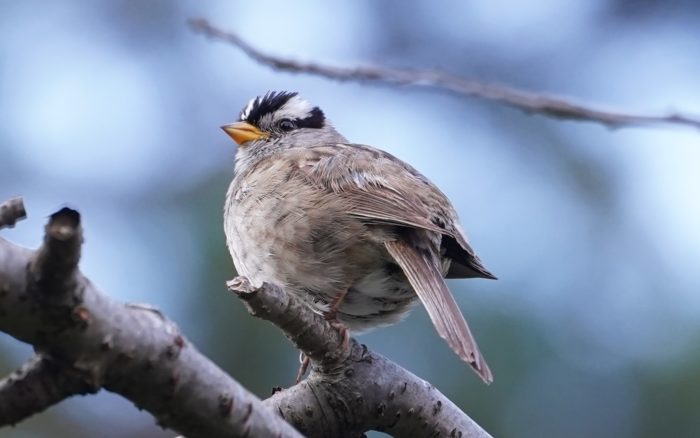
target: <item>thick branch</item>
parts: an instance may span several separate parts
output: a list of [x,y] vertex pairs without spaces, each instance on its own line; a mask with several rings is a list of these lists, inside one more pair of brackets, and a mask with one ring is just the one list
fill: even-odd
[[0,229],[13,227],[16,223],[18,221],[26,217],[26,213],[22,198],[17,197],[0,204]]
[[[41,388],[56,369],[42,369],[45,365],[33,364],[22,374],[6,380],[0,386],[0,426],[14,423],[68,396],[103,387],[122,395],[153,414],[161,425],[170,427],[190,437],[276,436],[293,437],[300,436],[292,427],[200,353],[183,336],[176,325],[154,309],[116,302],[102,293],[77,270],[82,234],[79,214],[65,208],[50,217],[43,245],[36,252],[21,248],[0,238],[0,330],[32,345],[60,369],[61,378],[52,382],[46,397],[21,388]],[[76,384],[67,374],[82,379],[83,385]]]
[[677,113],[659,114],[637,114],[628,112],[614,111],[578,103],[564,98],[536,93],[496,84],[485,83],[439,71],[419,71],[403,70],[380,67],[356,67],[350,68],[338,67],[309,62],[304,62],[273,56],[262,52],[234,33],[225,31],[211,24],[206,19],[191,19],[187,21],[193,30],[208,37],[222,40],[237,47],[255,61],[276,70],[315,75],[341,81],[376,82],[395,85],[435,89],[446,91],[458,95],[493,101],[530,113],[535,113],[559,119],[595,122],[614,128],[664,124],[681,125],[700,128],[700,118]]
[[178,430],[190,438],[229,436],[300,436],[291,424],[308,436],[355,437],[370,429],[382,430],[399,437],[434,436],[490,437],[485,431],[431,385],[352,339],[346,347],[336,328],[299,299],[272,285],[265,284],[256,289],[242,276],[228,285],[244,301],[252,313],[277,325],[312,361],[312,370],[308,379],[291,388],[280,391],[262,403],[199,353],[182,335],[174,324],[153,308],[115,302],[96,289],[77,269],[82,239],[80,216],[74,210],[64,209],[50,217],[43,245],[36,251],[27,250],[0,239],[0,329],[34,346],[39,355],[18,372],[0,382],[0,426],[14,423],[72,395],[93,392],[103,387],[122,395],[153,414],[160,424]]
[[229,283],[229,288],[245,301],[251,313],[278,326],[292,342],[312,360],[312,372],[308,379],[291,388],[279,391],[263,403],[278,410],[290,423],[307,436],[316,437],[334,436],[341,437],[356,437],[368,430],[381,430],[397,437],[445,436],[483,438],[491,436],[434,387],[396,364],[351,339],[349,348],[343,348],[343,341],[337,330],[320,315],[314,312],[294,296],[286,293],[278,287],[266,283],[256,289],[245,278],[239,277]]

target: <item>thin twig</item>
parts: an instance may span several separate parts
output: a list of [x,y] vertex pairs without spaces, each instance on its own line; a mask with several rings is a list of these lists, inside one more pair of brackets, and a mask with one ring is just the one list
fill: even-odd
[[302,62],[270,55],[259,50],[234,33],[225,31],[211,24],[205,19],[191,19],[187,21],[193,30],[208,37],[222,40],[237,47],[254,60],[275,70],[315,75],[341,81],[377,82],[395,85],[435,89],[446,91],[459,95],[493,101],[530,113],[534,113],[563,120],[585,121],[599,123],[611,128],[635,127],[661,124],[686,126],[700,128],[700,118],[673,112],[666,114],[637,114],[628,112],[608,110],[575,102],[565,98],[526,91],[498,84],[486,83],[439,71],[420,71],[404,70],[381,67],[338,67],[309,62]]

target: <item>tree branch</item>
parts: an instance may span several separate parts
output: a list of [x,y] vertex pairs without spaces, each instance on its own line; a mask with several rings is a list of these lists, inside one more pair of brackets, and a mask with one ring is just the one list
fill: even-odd
[[24,419],[49,407],[73,395],[93,393],[98,389],[90,386],[84,379],[82,375],[71,372],[51,359],[42,355],[36,355],[18,370],[0,381],[0,425],[13,425]]
[[191,29],[208,37],[224,41],[241,49],[244,53],[257,62],[275,70],[314,75],[341,81],[374,82],[403,86],[408,86],[446,91],[457,95],[494,101],[521,110],[529,114],[534,113],[558,119],[593,122],[602,124],[610,128],[617,128],[663,124],[688,126],[700,129],[700,118],[677,113],[659,114],[639,114],[610,110],[574,102],[562,97],[540,94],[497,84],[486,83],[461,77],[440,71],[416,71],[395,69],[383,67],[362,67],[346,68],[282,58],[264,53],[253,46],[234,33],[225,31],[211,24],[206,19],[189,19],[188,23]]
[[[0,426],[12,424],[69,396],[103,387],[122,395],[153,414],[160,425],[170,427],[192,438],[201,437],[261,436],[299,437],[298,432],[200,353],[182,335],[176,325],[154,309],[116,302],[102,293],[77,270],[82,232],[79,213],[69,209],[63,209],[50,217],[43,245],[36,251],[27,250],[0,239],[0,330],[34,346],[44,356],[35,359],[21,372],[4,380],[0,386]],[[47,394],[22,388],[43,388]],[[62,376],[51,383],[45,383],[58,373]],[[82,384],[67,376],[77,376]]]
[[0,229],[14,227],[17,221],[26,218],[26,213],[22,198],[17,197],[0,204]]
[[104,295],[79,272],[78,265],[83,238],[80,216],[76,211],[65,208],[49,217],[42,246],[34,252],[0,239],[0,330],[34,346],[39,354],[21,369],[0,382],[0,426],[13,424],[72,395],[91,393],[103,388],[118,393],[154,415],[160,425],[170,427],[190,437],[270,436],[296,437],[301,435],[292,426],[310,437],[357,437],[371,429],[381,430],[398,437],[443,436],[486,438],[491,436],[430,384],[352,339],[346,345],[337,329],[298,298],[271,284],[255,287],[243,276],[229,282],[229,288],[243,300],[251,313],[278,326],[293,343],[311,359],[312,369],[309,377],[298,385],[278,392],[262,403],[202,355],[182,335],[176,325],[156,310],[142,305],[121,304]]
[[330,323],[294,296],[273,285],[265,283],[258,288],[252,286],[246,278],[239,277],[229,283],[229,289],[244,300],[251,314],[271,322],[282,330],[291,341],[312,360],[312,370],[310,376],[298,385],[278,392],[263,402],[279,411],[282,416],[304,434],[311,437],[356,437],[368,430],[380,430],[397,437],[445,436],[477,438],[486,438],[491,436],[429,383],[421,379],[389,360],[351,339],[348,348],[343,348],[343,338]]

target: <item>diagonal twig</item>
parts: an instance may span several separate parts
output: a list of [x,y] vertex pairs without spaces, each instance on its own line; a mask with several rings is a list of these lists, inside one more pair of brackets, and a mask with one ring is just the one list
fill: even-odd
[[499,84],[487,83],[435,70],[425,71],[403,70],[377,66],[353,67],[339,67],[310,62],[302,62],[266,54],[250,44],[235,33],[221,29],[200,18],[187,20],[193,30],[208,37],[224,41],[239,48],[252,59],[275,70],[314,75],[341,81],[378,82],[394,85],[418,87],[447,91],[459,95],[493,101],[533,114],[539,114],[557,119],[594,122],[612,128],[635,127],[658,125],[682,125],[700,129],[700,116],[696,117],[676,112],[665,114],[642,114],[611,110],[575,102],[566,98],[527,91]]
[[380,430],[398,438],[435,437],[491,438],[489,434],[457,406],[431,385],[393,362],[361,345],[352,337],[345,346],[344,339],[332,325],[295,296],[272,284],[266,283],[256,288],[244,277],[238,277],[228,284],[229,289],[245,302],[250,313],[275,325],[313,362],[310,376],[299,384],[277,392],[262,403],[275,409],[304,435],[311,437],[358,437],[368,430]]

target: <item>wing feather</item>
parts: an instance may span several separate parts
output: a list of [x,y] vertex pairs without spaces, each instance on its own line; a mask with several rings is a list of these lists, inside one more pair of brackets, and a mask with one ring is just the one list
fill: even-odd
[[477,277],[493,279],[497,278],[486,269],[468,242],[458,222],[457,214],[446,196],[433,184],[412,167],[388,153],[368,146],[353,144],[323,145],[296,149],[298,167],[307,180],[324,190],[330,190],[345,200],[348,214],[368,222],[418,228],[438,233],[444,236],[443,247],[446,256],[453,260],[447,274],[448,278],[466,278]]

